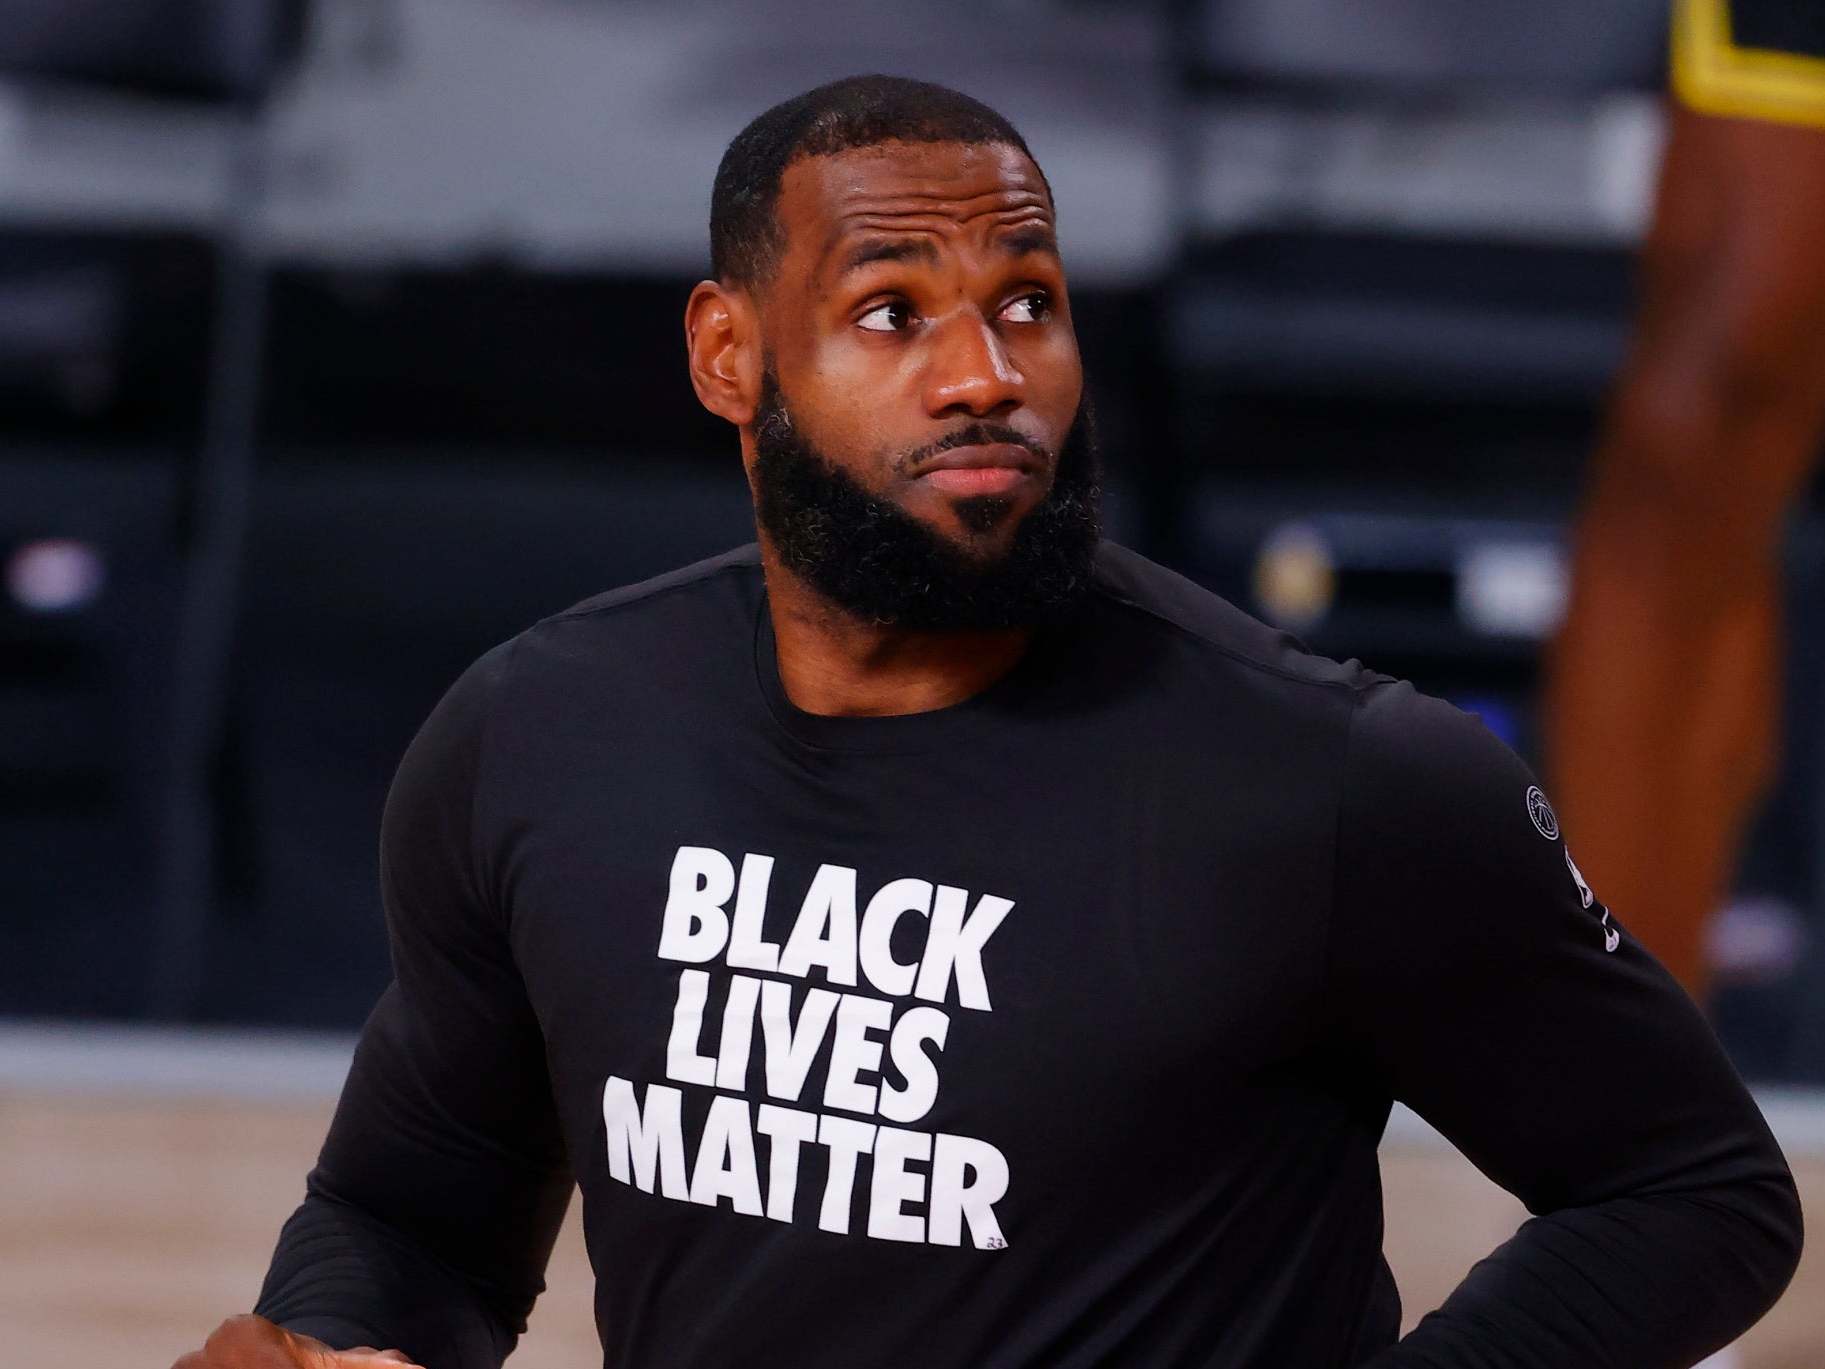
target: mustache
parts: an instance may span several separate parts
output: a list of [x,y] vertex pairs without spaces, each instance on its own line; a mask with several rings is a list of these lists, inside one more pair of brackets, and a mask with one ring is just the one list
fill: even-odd
[[1050,464],[1054,461],[1055,452],[1044,444],[1006,425],[986,422],[976,422],[902,457],[896,464],[902,471],[947,451],[966,446],[1005,444],[1019,446]]

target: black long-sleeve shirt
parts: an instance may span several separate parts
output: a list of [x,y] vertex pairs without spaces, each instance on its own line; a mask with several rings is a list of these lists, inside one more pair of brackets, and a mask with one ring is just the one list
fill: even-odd
[[[1133,553],[1104,546],[1093,595],[1074,624],[1042,635],[1012,673],[963,705],[904,717],[820,717],[795,709],[779,684],[762,577],[752,548],[577,605],[485,655],[439,704],[403,760],[382,821],[382,886],[396,977],[369,1020],[305,1201],[285,1226],[256,1311],[338,1345],[399,1346],[434,1369],[498,1365],[523,1329],[573,1182],[580,1183],[607,1369],[709,1366],[1220,1369],[1681,1369],[1750,1324],[1786,1284],[1800,1244],[1797,1196],[1767,1127],[1692,1005],[1584,885],[1532,774],[1472,718],[1393,679],[1324,659]],[[1376,1148],[1393,1099],[1406,1101],[1537,1214],[1403,1341],[1382,1241]]]

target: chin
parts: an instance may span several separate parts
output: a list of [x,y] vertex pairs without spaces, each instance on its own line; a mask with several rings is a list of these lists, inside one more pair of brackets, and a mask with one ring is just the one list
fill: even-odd
[[1031,508],[1021,508],[1013,501],[1000,497],[978,497],[953,501],[945,527],[935,528],[957,551],[973,560],[993,560],[1004,554],[1011,548],[1015,535]]

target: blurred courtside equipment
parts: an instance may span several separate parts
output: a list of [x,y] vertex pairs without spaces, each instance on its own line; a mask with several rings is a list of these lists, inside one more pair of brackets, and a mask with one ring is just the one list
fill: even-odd
[[1180,262],[1164,305],[1180,423],[1179,464],[1159,497],[1192,506],[1176,524],[1185,561],[1333,655],[1360,654],[1480,709],[1495,729],[1523,748],[1532,656],[1561,596],[1555,538],[1601,393],[1621,355],[1629,317],[1629,275],[1639,207],[1613,178],[1653,159],[1653,98],[1665,79],[1665,0],[1557,0],[1523,7],[1428,0],[1203,0],[1179,7],[1178,184],[1196,188],[1184,197]]
[[[4,454],[9,497],[0,512],[13,592],[0,629],[29,665],[8,681],[6,705],[28,724],[6,729],[0,774],[43,838],[37,870],[47,906],[57,906],[64,881],[115,880],[129,924],[77,930],[58,918],[57,935],[80,948],[84,930],[100,942],[124,934],[143,954],[96,958],[134,969],[151,998],[131,1005],[99,983],[100,1009],[180,1018],[193,1010],[214,889],[212,771],[219,744],[227,658],[250,487],[266,290],[256,233],[262,186],[260,119],[264,100],[299,49],[306,13],[302,0],[0,0],[0,75],[185,104],[220,120],[224,150],[222,212],[213,237],[142,231],[8,231],[0,257],[0,412],[23,417],[15,432],[105,434],[113,417],[124,430],[165,436],[158,450],[100,452],[87,481],[16,440]],[[173,322],[193,316],[201,299],[212,302],[201,328]],[[128,371],[151,385],[118,384]],[[122,590],[107,591],[111,563]]]

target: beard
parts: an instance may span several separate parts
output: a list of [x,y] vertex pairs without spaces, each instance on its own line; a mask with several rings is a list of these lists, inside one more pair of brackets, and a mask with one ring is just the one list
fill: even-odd
[[[997,494],[960,498],[953,505],[967,539],[948,538],[886,497],[866,489],[802,435],[786,406],[771,366],[765,369],[754,425],[757,455],[751,474],[758,523],[785,567],[825,598],[861,621],[921,630],[954,631],[1041,627],[1069,619],[1087,592],[1100,528],[1100,479],[1093,413],[1087,392],[1055,459],[1051,488],[1017,526],[1004,551],[976,548],[1012,514],[1013,501]],[[970,442],[1008,441],[1020,436],[998,425],[977,424],[948,436],[940,450]],[[895,465],[912,465],[911,455]]]

